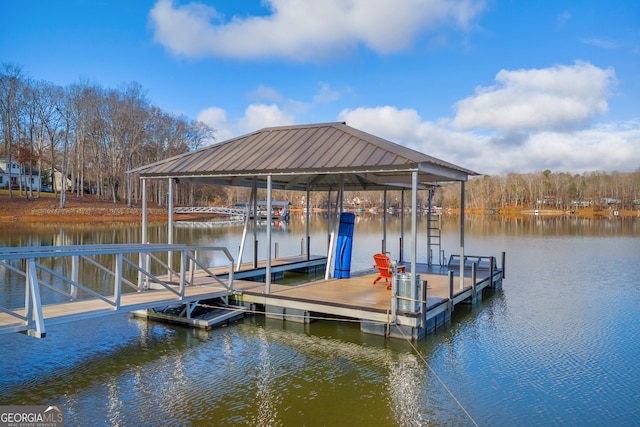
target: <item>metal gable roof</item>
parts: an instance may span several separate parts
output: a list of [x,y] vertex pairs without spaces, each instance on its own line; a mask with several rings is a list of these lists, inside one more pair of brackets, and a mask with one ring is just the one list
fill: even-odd
[[310,186],[314,189],[335,188],[343,178],[346,188],[380,188],[388,186],[406,186],[410,184],[410,172],[418,170],[421,182],[466,181],[469,175],[478,175],[476,173],[348,126],[344,123],[325,123],[321,124],[298,125],[267,128],[194,151],[132,170],[139,173],[141,178],[176,178],[230,185],[247,185],[256,177],[271,175],[276,188],[304,189]]

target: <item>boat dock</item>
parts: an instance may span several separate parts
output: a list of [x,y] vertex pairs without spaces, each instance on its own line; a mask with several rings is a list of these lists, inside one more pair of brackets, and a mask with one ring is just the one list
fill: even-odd
[[315,280],[292,285],[271,283],[269,294],[265,293],[265,283],[245,281],[236,285],[232,299],[253,311],[261,311],[269,318],[303,323],[307,323],[319,318],[344,317],[359,321],[362,332],[398,338],[420,339],[448,321],[457,304],[473,304],[481,301],[484,288],[501,289],[504,276],[504,267],[497,268],[494,257],[477,257],[467,256],[462,287],[459,278],[459,264],[454,256],[447,266],[429,266],[425,264],[418,264],[419,283],[412,287],[407,283],[399,283],[395,279],[391,290],[384,282],[372,285],[378,274],[372,270],[354,273],[351,278]]
[[[209,328],[241,316],[246,312],[263,313],[270,318],[307,323],[317,318],[345,317],[359,321],[363,332],[387,336],[418,339],[448,321],[457,304],[477,302],[481,298],[483,289],[501,287],[505,267],[497,268],[494,257],[467,257],[463,285],[459,284],[459,265],[453,257],[448,267],[418,265],[419,283],[412,287],[395,280],[390,291],[384,282],[373,285],[378,272],[368,271],[353,274],[351,278],[303,280],[288,284],[271,283],[266,293],[265,263],[243,263],[237,272],[233,270],[233,259],[225,248],[176,245],[84,245],[60,247],[4,248],[0,253],[0,267],[24,279],[24,293],[17,299],[24,302],[20,307],[0,307],[0,333],[24,332],[37,337],[46,337],[46,326],[108,315],[123,311],[158,319]],[[326,258],[321,256],[298,256],[271,260],[271,278],[278,282],[289,271],[316,277],[326,268]],[[200,258],[206,252],[222,252],[229,261],[226,266],[210,267]],[[164,274],[154,274],[154,268],[168,268],[158,254],[167,254],[180,259],[180,268]],[[90,266],[105,272],[101,279],[95,277],[90,284],[78,282],[81,270]],[[67,259],[72,268],[64,274],[47,267],[45,259]],[[138,283],[125,279],[122,274],[126,265],[138,272]],[[211,310],[198,317],[191,315],[204,302]],[[50,299],[55,294],[54,302],[45,301],[45,291]],[[211,306],[209,301],[218,301],[218,306]]]
[[[464,279],[461,288],[459,277],[459,257],[452,255],[447,266],[430,266],[418,263],[419,282],[413,288],[394,281],[392,289],[387,289],[387,284],[383,281],[373,285],[378,273],[371,270],[356,272],[349,278],[304,280],[288,284],[271,283],[269,293],[266,293],[265,273],[265,262],[260,262],[257,267],[245,262],[233,277],[245,279],[234,281],[234,291],[229,300],[230,305],[244,307],[251,313],[262,313],[270,319],[303,323],[308,323],[320,318],[347,318],[360,322],[362,332],[397,338],[420,339],[446,323],[458,304],[473,304],[481,301],[484,288],[501,289],[504,274],[504,253],[501,268],[497,268],[495,257],[465,256]],[[287,272],[312,274],[325,271],[326,258],[319,256],[295,256],[272,260],[272,277],[274,281],[282,280]],[[211,279],[206,271],[196,271],[195,276],[200,283]],[[210,269],[225,278],[225,272],[220,269]],[[152,314],[151,318],[162,319]]]

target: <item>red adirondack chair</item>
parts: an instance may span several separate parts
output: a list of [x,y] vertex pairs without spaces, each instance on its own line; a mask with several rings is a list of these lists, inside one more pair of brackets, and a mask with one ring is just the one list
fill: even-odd
[[[383,279],[387,282],[387,289],[392,289],[392,283],[391,281],[392,277],[392,272],[390,268],[390,261],[389,257],[383,254],[375,254],[373,256],[375,263],[374,268],[376,268],[380,271],[378,277],[374,280],[373,285],[374,285],[379,281]],[[398,273],[405,273],[406,266],[396,266]]]

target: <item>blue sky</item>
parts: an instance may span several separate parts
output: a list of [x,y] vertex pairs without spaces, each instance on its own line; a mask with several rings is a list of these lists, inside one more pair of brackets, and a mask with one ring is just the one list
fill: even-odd
[[206,122],[216,129],[218,142],[269,126],[338,121],[484,174],[525,173],[549,169],[553,172],[632,171],[640,168],[640,1],[486,0],[204,0],[191,2],[182,0],[20,0],[0,3],[0,61],[20,64],[29,77],[62,85],[85,81],[112,88],[134,81],[144,86],[150,102],[164,110]]

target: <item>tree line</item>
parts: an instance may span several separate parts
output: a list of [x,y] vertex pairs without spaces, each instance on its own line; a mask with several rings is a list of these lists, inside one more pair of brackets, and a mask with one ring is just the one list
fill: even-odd
[[[640,169],[632,172],[612,172],[594,171],[581,174],[573,174],[565,172],[553,172],[548,169],[540,172],[521,174],[511,173],[503,175],[475,177],[466,184],[466,206],[472,209],[488,210],[515,207],[522,207],[536,209],[561,209],[566,211],[581,209],[608,209],[627,210],[640,209]],[[454,204],[455,195],[449,190],[443,192],[443,203]]]
[[[36,171],[53,185],[55,176],[65,176],[70,188],[55,188],[60,200],[60,207],[64,207],[65,193],[72,192],[79,198],[90,192],[102,199],[116,201],[127,193],[129,205],[140,199],[140,181],[126,174],[128,170],[196,149],[214,141],[214,130],[200,122],[166,112],[149,102],[141,85],[133,82],[114,89],[87,82],[80,82],[64,86],[29,78],[20,65],[2,63],[0,69],[0,158],[17,161],[25,171]],[[473,177],[465,185],[466,208],[484,210],[514,207],[570,209],[591,207],[602,208],[615,206],[619,209],[640,209],[640,169],[633,172],[606,172],[598,171],[575,174],[547,170],[533,173]],[[181,183],[177,187],[176,202],[182,205],[231,205],[248,200],[248,189],[229,188]],[[432,204],[454,209],[460,205],[460,185],[445,184],[435,188]],[[344,201],[354,207],[382,207],[384,200],[383,192],[346,192]],[[166,202],[167,183],[151,180],[147,192],[148,200],[162,205]],[[290,201],[294,206],[303,204],[304,194],[276,190],[274,197]],[[400,207],[401,191],[388,191],[386,205]],[[311,205],[318,207],[327,207],[327,194],[312,193]],[[428,204],[428,192],[420,192],[418,197],[421,207]]]
[[[81,197],[90,192],[100,198],[116,201],[125,193],[139,198],[139,181],[126,176],[127,170],[190,151],[214,140],[214,130],[200,122],[166,112],[149,102],[141,85],[135,82],[124,84],[116,89],[103,87],[96,83],[80,82],[64,86],[29,78],[20,65],[5,63],[0,65],[0,158],[17,162],[25,173],[37,172],[46,179],[60,197],[60,206],[64,207],[65,193],[72,192]],[[162,183],[152,183],[148,192],[150,200],[162,201],[164,192]],[[56,184],[55,176],[67,177]],[[11,184],[8,193],[12,198]],[[31,187],[28,195],[33,196]]]
[[[564,172],[554,172],[547,170],[523,174],[512,173],[497,175],[484,175],[470,178],[465,184],[465,209],[487,212],[512,208],[533,209],[558,209],[568,211],[582,209],[602,210],[606,209],[627,210],[640,210],[640,169],[633,172],[607,172],[597,171],[580,174],[572,174]],[[398,190],[388,190],[385,197],[384,191],[345,191],[345,208],[381,208],[385,206],[398,208],[402,206],[402,192]],[[461,188],[459,182],[433,186],[431,206],[456,209],[460,207]],[[246,201],[249,195],[248,189],[229,189],[225,194],[213,202],[220,205],[230,205]],[[304,193],[288,191],[274,190],[274,197],[279,200],[288,200],[295,206],[301,207],[305,204]],[[317,192],[311,194],[310,202],[313,207],[328,208],[327,193]],[[419,191],[417,197],[419,207],[426,208],[429,203],[429,191]],[[404,207],[410,207],[410,190],[404,190]],[[335,203],[335,190],[331,202]],[[257,197],[266,197],[265,193]]]

